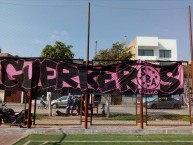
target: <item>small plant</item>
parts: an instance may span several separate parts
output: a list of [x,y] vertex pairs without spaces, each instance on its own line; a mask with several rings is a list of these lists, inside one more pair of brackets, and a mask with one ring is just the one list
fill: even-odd
[[164,118],[170,120],[175,120],[184,121],[188,121],[189,120],[189,116],[187,115],[177,115],[171,114],[173,115],[169,114],[171,115],[163,115]]
[[[169,114],[171,115],[160,115],[158,116],[160,117],[156,116],[147,115],[147,120],[149,121],[153,121],[157,119],[158,118],[162,120],[176,120],[183,121],[187,121],[189,120],[189,116],[187,115],[175,115]],[[130,114],[111,114],[109,118],[104,117],[100,117],[99,119],[106,120],[116,120],[129,121],[127,120],[131,121],[135,121],[136,119],[136,115]],[[138,120],[140,120],[140,116],[138,114],[137,119]],[[144,114],[144,119],[145,121],[146,117]]]
[[36,119],[39,120],[40,120],[48,116],[49,115],[43,114],[36,114]]
[[103,120],[136,120],[136,115],[130,114],[112,114],[108,117],[110,118],[100,118]]

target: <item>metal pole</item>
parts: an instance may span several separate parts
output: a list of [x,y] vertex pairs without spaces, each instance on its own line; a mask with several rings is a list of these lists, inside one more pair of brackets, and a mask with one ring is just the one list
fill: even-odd
[[189,106],[189,116],[190,126],[192,126],[192,114],[191,111],[192,113],[191,109],[192,111],[191,106],[192,102],[191,104],[192,99],[191,101],[192,96],[192,92],[189,88],[188,90],[188,94]]
[[136,127],[138,124],[138,110],[137,97],[137,93],[135,99],[136,104],[135,108],[136,106]]
[[140,128],[143,129],[143,94],[141,92],[140,97]]
[[145,104],[146,116],[146,127],[147,125],[147,118],[148,120],[147,115],[147,94],[145,97]]
[[[191,60],[191,74],[192,82],[191,86],[193,86],[193,49],[192,45],[193,47],[192,42],[192,31],[191,16],[191,6],[189,5],[188,13],[189,19],[189,30],[190,42],[190,46]],[[190,96],[189,94],[189,105],[190,119],[190,123],[191,121],[190,125],[192,125],[192,119],[191,114],[192,116],[191,107],[191,101],[190,97],[192,97],[192,93]],[[192,92],[192,90],[189,90],[189,92]]]
[[85,118],[84,121],[84,125],[85,129],[87,129],[88,121],[88,94],[85,94],[85,105],[84,118]]
[[24,91],[25,96],[24,94],[24,99],[25,103],[24,108],[25,112],[24,110],[24,119],[23,117],[24,121],[23,119],[25,126],[26,124],[25,125],[26,122],[26,116],[27,116],[26,112],[27,114],[26,109],[26,102],[27,98],[25,97],[27,97],[27,93],[25,92]]
[[88,27],[87,40],[87,57],[86,64],[89,65],[89,45],[90,41],[89,43],[90,39],[90,3],[89,1],[88,10]]
[[80,126],[82,124],[83,120],[82,121],[82,117],[83,109],[82,111],[83,105],[84,102],[82,101],[83,99],[81,94],[81,102],[80,115]]
[[35,92],[35,97],[34,95],[35,99],[34,110],[33,121],[33,125],[35,125],[36,117],[36,112],[37,100],[37,94]]
[[[90,32],[90,3],[89,1],[88,10],[88,27],[87,42],[87,56],[86,65],[89,65],[89,46]],[[88,122],[88,93],[86,93],[85,98],[85,108],[84,119],[85,117],[84,122],[84,127],[87,128]]]
[[98,42],[96,40],[95,45],[95,57],[97,54],[97,44]]
[[191,17],[191,6],[189,5],[188,13],[189,19],[189,31],[190,43],[190,47],[191,61],[191,73],[192,75],[191,74],[192,81],[192,85],[190,86],[193,86],[193,51],[192,38],[192,30]]
[[[192,94],[189,94],[193,91],[189,89],[191,88],[190,87],[189,78],[190,77],[189,70],[189,64],[187,61],[188,73],[188,80],[187,84],[188,82],[187,87],[186,91],[188,91],[186,93],[188,98],[189,104],[188,103],[189,107],[189,118],[190,126],[192,126],[192,116],[191,109],[192,111],[191,107],[191,103],[192,99],[191,100]],[[191,92],[190,93],[190,91],[191,91]],[[185,95],[185,97],[186,97],[186,96]]]
[[125,49],[126,48],[127,42],[127,36],[124,36],[125,40],[124,39],[125,43],[124,41],[125,45]]
[[31,128],[31,111],[32,97],[32,93],[30,93],[28,100],[28,113],[27,124],[27,128]]

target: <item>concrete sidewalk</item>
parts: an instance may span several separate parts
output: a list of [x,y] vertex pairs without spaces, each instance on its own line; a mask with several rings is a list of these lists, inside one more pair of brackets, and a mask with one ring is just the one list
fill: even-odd
[[104,126],[98,127],[89,127],[88,129],[84,129],[86,128],[79,126],[80,127],[75,127],[61,126],[63,127],[51,128],[33,128],[33,127],[29,129],[25,128],[20,128],[16,127],[12,128],[1,128],[0,131],[0,136],[3,135],[15,135],[20,134],[24,135],[37,134],[133,134],[131,135],[138,134],[142,135],[145,134],[193,134],[193,127],[191,126],[187,126],[181,127],[183,126],[175,127],[177,126],[173,127],[146,127],[143,129],[141,129],[137,127],[111,127],[113,126],[105,127]]
[[144,129],[138,129],[140,128],[136,126],[118,127],[114,127],[110,126],[108,127],[100,126],[102,127],[96,126],[98,127],[93,126],[89,126],[87,130],[82,126],[60,126],[62,127],[49,128],[45,128],[33,127],[29,129],[25,128],[11,127],[13,128],[1,128],[0,131],[0,144],[3,145],[12,145],[22,138],[26,137],[27,135],[34,134],[123,134],[134,135],[153,134],[193,134],[193,127],[191,126],[184,126],[164,127],[158,127],[152,126],[154,127],[145,126]]
[[21,139],[27,136],[28,135],[22,134],[1,134],[0,137],[0,145],[12,145]]

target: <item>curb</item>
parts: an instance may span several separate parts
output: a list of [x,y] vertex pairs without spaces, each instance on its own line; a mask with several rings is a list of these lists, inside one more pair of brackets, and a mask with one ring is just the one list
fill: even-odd
[[1,128],[0,131],[0,135],[7,134],[9,135],[14,134],[28,135],[33,134],[125,134],[136,135],[155,134],[193,134],[193,129],[189,129],[169,128],[163,128],[145,129],[120,129],[116,128],[112,129],[106,128],[91,128],[87,129],[81,128],[33,128],[29,129],[25,128]]

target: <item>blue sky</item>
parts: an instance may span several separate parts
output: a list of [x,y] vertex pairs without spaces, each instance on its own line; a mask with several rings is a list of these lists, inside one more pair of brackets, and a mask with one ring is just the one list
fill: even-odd
[[[75,58],[81,58],[86,59],[87,41],[87,30],[88,0],[0,0],[0,47],[4,53],[9,53],[13,55],[18,55],[22,57],[39,57],[44,46],[48,44],[53,45],[57,41],[61,41],[68,45],[74,45],[72,50],[75,54]],[[97,40],[97,50],[111,48],[113,42],[124,42],[126,37],[127,44],[137,36],[153,36],[158,37],[161,39],[177,39],[178,56],[178,60],[190,60],[190,46],[188,24],[188,7],[190,4],[193,8],[193,0],[90,0],[91,8],[90,43],[90,51],[89,56],[90,60],[93,59]]]

